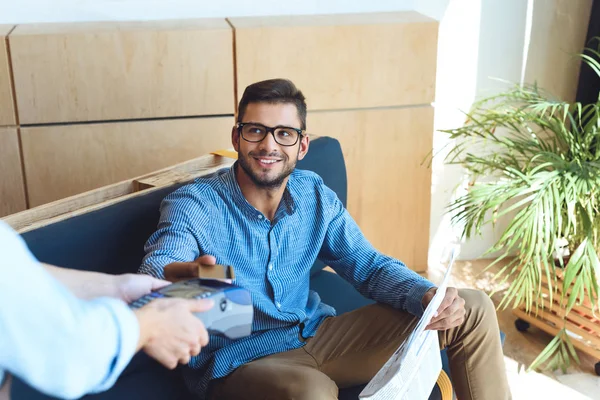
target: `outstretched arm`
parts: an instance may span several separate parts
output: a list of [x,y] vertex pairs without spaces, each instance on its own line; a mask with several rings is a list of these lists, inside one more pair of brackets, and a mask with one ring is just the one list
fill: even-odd
[[330,220],[327,232],[318,258],[331,267],[343,278],[352,284],[359,292],[365,296],[419,316],[424,312],[422,301],[426,292],[436,286],[434,284],[408,268],[399,260],[383,255],[374,248],[364,236],[360,229],[331,189],[324,187],[324,199],[330,212]]
[[[20,378],[42,392],[63,398],[77,398],[87,393],[105,390],[112,386],[135,352],[141,349],[171,369],[179,362],[188,362],[208,341],[207,331],[194,313],[207,310],[213,305],[206,301],[177,299],[159,299],[134,312],[121,300],[105,297],[83,300],[76,297],[62,284],[51,276],[30,253],[23,240],[0,221],[0,249],[3,256],[0,260],[0,334],[0,368]],[[84,273],[73,280],[78,283],[79,277],[90,277]],[[59,269],[50,268],[54,272],[65,273]],[[67,273],[68,280],[76,275]]]
[[113,275],[97,272],[76,270],[59,267],[47,264],[42,264],[48,273],[64,285],[77,297],[83,299],[91,299],[99,297],[111,297],[120,299],[127,303],[129,303],[156,289],[166,286],[170,282],[163,280],[154,278],[146,275],[130,274]]

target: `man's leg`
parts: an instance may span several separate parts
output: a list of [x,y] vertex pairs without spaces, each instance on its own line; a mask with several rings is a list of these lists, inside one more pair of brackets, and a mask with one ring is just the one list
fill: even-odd
[[[337,399],[338,387],[345,388],[368,382],[395,351],[416,325],[416,318],[408,313],[396,310],[386,305],[374,304],[337,317],[329,318],[320,326],[315,337],[307,340],[307,345],[303,348],[262,358],[242,366],[227,377],[216,381],[211,387],[211,399],[239,398],[244,399]],[[458,292],[465,301],[466,315],[465,321],[461,326],[439,333],[441,347],[448,347],[454,387],[460,400],[482,399],[490,400],[511,398],[506,378],[497,320],[493,302],[482,292],[465,289]]]
[[318,370],[315,360],[302,348],[291,351],[272,355],[253,361],[238,368],[227,377],[214,381],[210,388],[210,399],[225,399],[278,400],[287,399],[304,400],[337,399],[338,389],[336,385],[329,377]]
[[466,314],[465,323],[455,328],[440,332],[440,348],[447,348],[453,384],[458,397],[462,400],[475,399],[510,399],[511,395],[506,374],[498,323],[493,302],[484,292],[472,290],[459,290],[459,294],[465,301]]
[[[318,368],[329,377],[341,388],[348,387],[368,382],[395,351],[416,324],[416,318],[409,314],[381,304],[374,304],[337,317],[327,319],[318,330],[316,336],[308,341],[305,349],[316,361]],[[511,399],[506,377],[498,325],[494,305],[486,294],[479,291],[465,289],[458,292],[465,301],[466,315],[465,321],[461,326],[439,333],[440,347],[448,347],[448,352],[455,391],[461,400],[477,399],[482,400]]]

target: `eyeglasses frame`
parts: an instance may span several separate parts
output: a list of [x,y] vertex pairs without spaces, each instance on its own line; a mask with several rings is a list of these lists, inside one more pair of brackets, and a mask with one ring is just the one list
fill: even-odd
[[[239,135],[246,141],[250,143],[260,143],[266,138],[269,133],[271,133],[276,143],[282,146],[289,147],[295,146],[305,135],[305,131],[301,129],[287,126],[282,126],[270,127],[263,124],[252,122],[243,123],[239,121],[236,125]],[[246,125],[256,125],[265,128],[266,132],[264,137],[259,140],[255,141],[249,140],[245,138],[242,132],[242,128]],[[298,133],[296,140],[293,144],[282,144],[278,142],[275,136],[275,129],[292,129]]]

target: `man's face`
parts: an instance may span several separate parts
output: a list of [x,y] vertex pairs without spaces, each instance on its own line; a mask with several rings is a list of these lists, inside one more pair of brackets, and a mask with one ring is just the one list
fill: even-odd
[[[303,158],[308,150],[309,140],[307,136],[302,136],[294,146],[283,146],[277,143],[272,134],[268,133],[262,141],[253,143],[243,139],[235,126],[232,133],[232,143],[238,154],[238,162],[240,166],[257,187],[271,189],[279,188],[295,168],[297,161]],[[274,104],[262,103],[249,103],[241,123],[257,123],[269,127],[291,127],[300,129],[301,125],[295,104],[281,103]]]

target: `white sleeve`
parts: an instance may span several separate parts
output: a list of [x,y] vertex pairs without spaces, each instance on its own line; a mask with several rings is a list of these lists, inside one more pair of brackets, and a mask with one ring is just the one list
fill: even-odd
[[77,298],[65,287],[47,273],[27,248],[21,237],[0,220],[0,367],[23,380],[36,389],[47,394],[64,398],[77,398],[87,393],[105,390],[112,386],[135,352],[139,335],[139,327],[136,317],[126,304],[116,299],[102,298],[86,301]]

